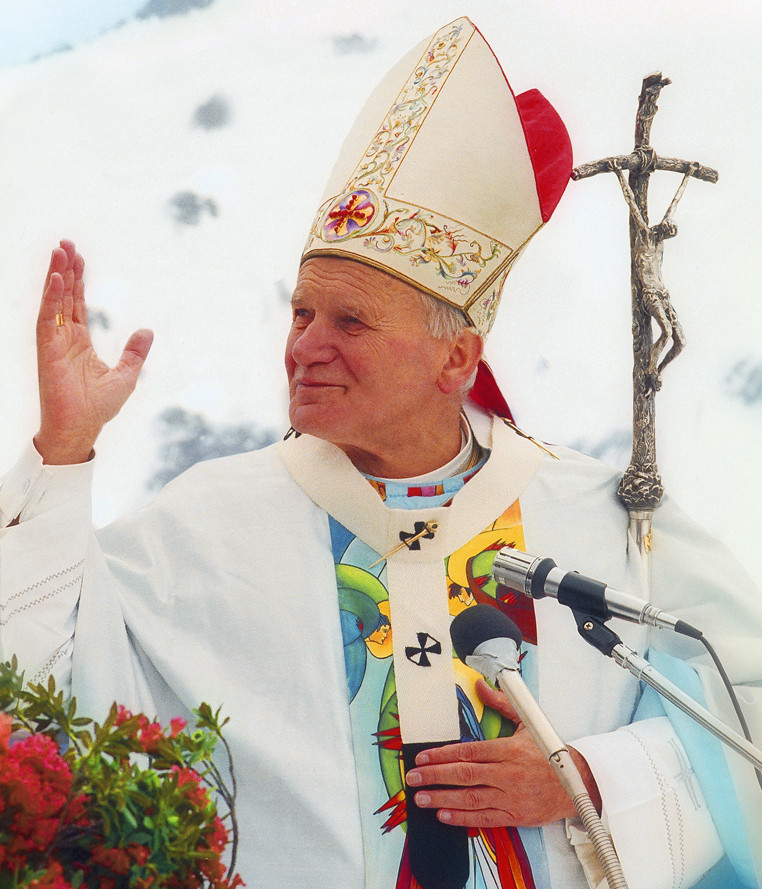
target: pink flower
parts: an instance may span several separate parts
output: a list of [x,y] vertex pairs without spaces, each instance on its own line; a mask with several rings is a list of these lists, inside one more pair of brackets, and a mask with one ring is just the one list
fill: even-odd
[[180,717],[177,717],[170,720],[171,731],[170,738],[176,738],[180,732],[184,730],[187,724],[186,720]]
[[4,713],[0,713],[0,755],[8,752],[12,728],[12,718],[9,714],[2,712]]
[[150,857],[150,850],[145,846],[134,843],[130,843],[127,850],[130,856],[138,865],[142,866],[146,864]]
[[209,804],[210,800],[207,792],[200,784],[200,778],[197,772],[191,769],[173,766],[172,771],[176,773],[178,777],[178,787],[184,789],[184,795],[191,805],[200,810],[205,809]]
[[109,869],[115,875],[122,876],[127,874],[131,865],[130,857],[128,853],[125,849],[100,846],[93,848],[91,855],[91,862]]
[[133,714],[126,708],[122,705],[119,705],[117,713],[115,720],[115,725],[118,726],[122,725],[125,722],[132,718]]
[[156,753],[158,743],[163,737],[163,731],[160,723],[154,723],[148,724],[146,720],[146,724],[141,729],[139,736],[139,741],[145,752],[151,754]]
[[46,872],[43,877],[31,881],[28,885],[28,889],[72,889],[71,885],[65,878],[60,862],[53,860],[47,866]]
[[52,842],[58,829],[61,815],[66,806],[72,778],[68,764],[62,758],[55,743],[45,735],[30,735],[12,746],[7,754],[3,754],[0,775],[0,810],[4,810],[4,818],[9,824],[11,837],[4,846],[4,866],[10,870],[23,864],[28,853],[46,850]]

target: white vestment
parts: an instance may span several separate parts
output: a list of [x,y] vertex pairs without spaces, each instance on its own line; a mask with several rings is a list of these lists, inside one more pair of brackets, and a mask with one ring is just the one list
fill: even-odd
[[[558,448],[556,461],[497,421],[473,417],[477,437],[493,452],[483,469],[458,493],[450,507],[411,511],[389,509],[341,451],[305,435],[259,451],[197,465],[165,488],[151,505],[97,532],[90,530],[90,465],[47,468],[32,449],[1,484],[1,522],[21,521],[0,533],[0,657],[17,654],[28,679],[53,674],[76,693],[80,710],[101,719],[113,700],[168,721],[204,701],[223,709],[239,782],[238,815],[241,834],[238,870],[257,889],[359,889],[363,884],[363,854],[336,586],[326,511],[379,552],[388,553],[415,519],[436,519],[440,527],[424,560],[430,566],[479,532],[518,496],[527,550],[636,594],[644,589],[639,560],[627,555],[627,514],[615,496],[617,477],[588,458]],[[580,640],[571,612],[551,599],[536,601],[540,703],[561,737],[585,755],[601,789],[607,826],[620,855],[630,889],[674,889],[691,886],[722,857],[723,826],[715,823],[673,725],[662,715],[631,723],[640,692],[638,681]],[[703,630],[719,651],[758,741],[762,736],[762,598],[723,547],[691,523],[667,499],[656,513],[649,595],[654,604]],[[689,662],[700,676],[709,708],[735,727],[727,695],[696,641],[621,621],[615,627],[625,643],[643,654],[649,647]],[[759,874],[762,870],[762,794],[750,766],[731,751],[726,757]],[[543,828],[553,889],[583,889],[587,884],[562,822]]]

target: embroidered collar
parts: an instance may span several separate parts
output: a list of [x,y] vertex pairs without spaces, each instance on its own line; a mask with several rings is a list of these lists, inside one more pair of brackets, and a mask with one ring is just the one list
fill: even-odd
[[489,450],[482,447],[473,432],[470,422],[465,414],[460,414],[462,448],[457,455],[445,465],[428,473],[415,477],[399,479],[391,479],[363,474],[385,503],[391,507],[405,509],[430,506],[447,506],[454,495],[481,469],[489,455]]
[[447,506],[452,498],[485,464],[490,454],[487,450],[476,465],[457,475],[424,484],[411,485],[408,480],[396,480],[382,479],[366,476],[367,481],[377,492],[381,498],[389,507],[402,509],[423,508],[429,506]]
[[[450,507],[435,506],[429,499],[423,506],[409,510],[389,508],[341,450],[326,442],[306,434],[283,441],[276,445],[280,457],[292,477],[310,499],[335,518],[349,531],[379,553],[387,553],[399,545],[401,532],[409,532],[416,520],[439,522],[435,537],[425,540],[426,558],[443,559],[479,533],[493,521],[495,504],[509,504],[515,501],[533,476],[543,459],[542,452],[499,420],[487,417],[486,442],[492,451],[492,459],[486,460],[481,469],[454,497]],[[402,561],[419,558],[418,553],[405,549],[394,557]]]

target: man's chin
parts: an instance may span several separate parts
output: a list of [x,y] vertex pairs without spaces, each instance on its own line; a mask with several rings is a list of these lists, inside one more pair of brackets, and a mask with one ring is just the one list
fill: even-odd
[[291,406],[289,413],[289,420],[293,429],[300,433],[307,434],[329,441],[334,440],[335,428],[336,424],[329,411],[314,405]]

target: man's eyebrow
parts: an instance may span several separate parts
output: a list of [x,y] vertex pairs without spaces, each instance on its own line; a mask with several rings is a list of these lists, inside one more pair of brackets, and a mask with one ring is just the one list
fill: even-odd
[[341,302],[337,307],[338,311],[345,315],[355,316],[359,318],[370,318],[373,314],[372,307],[360,300],[354,300],[350,298]]

